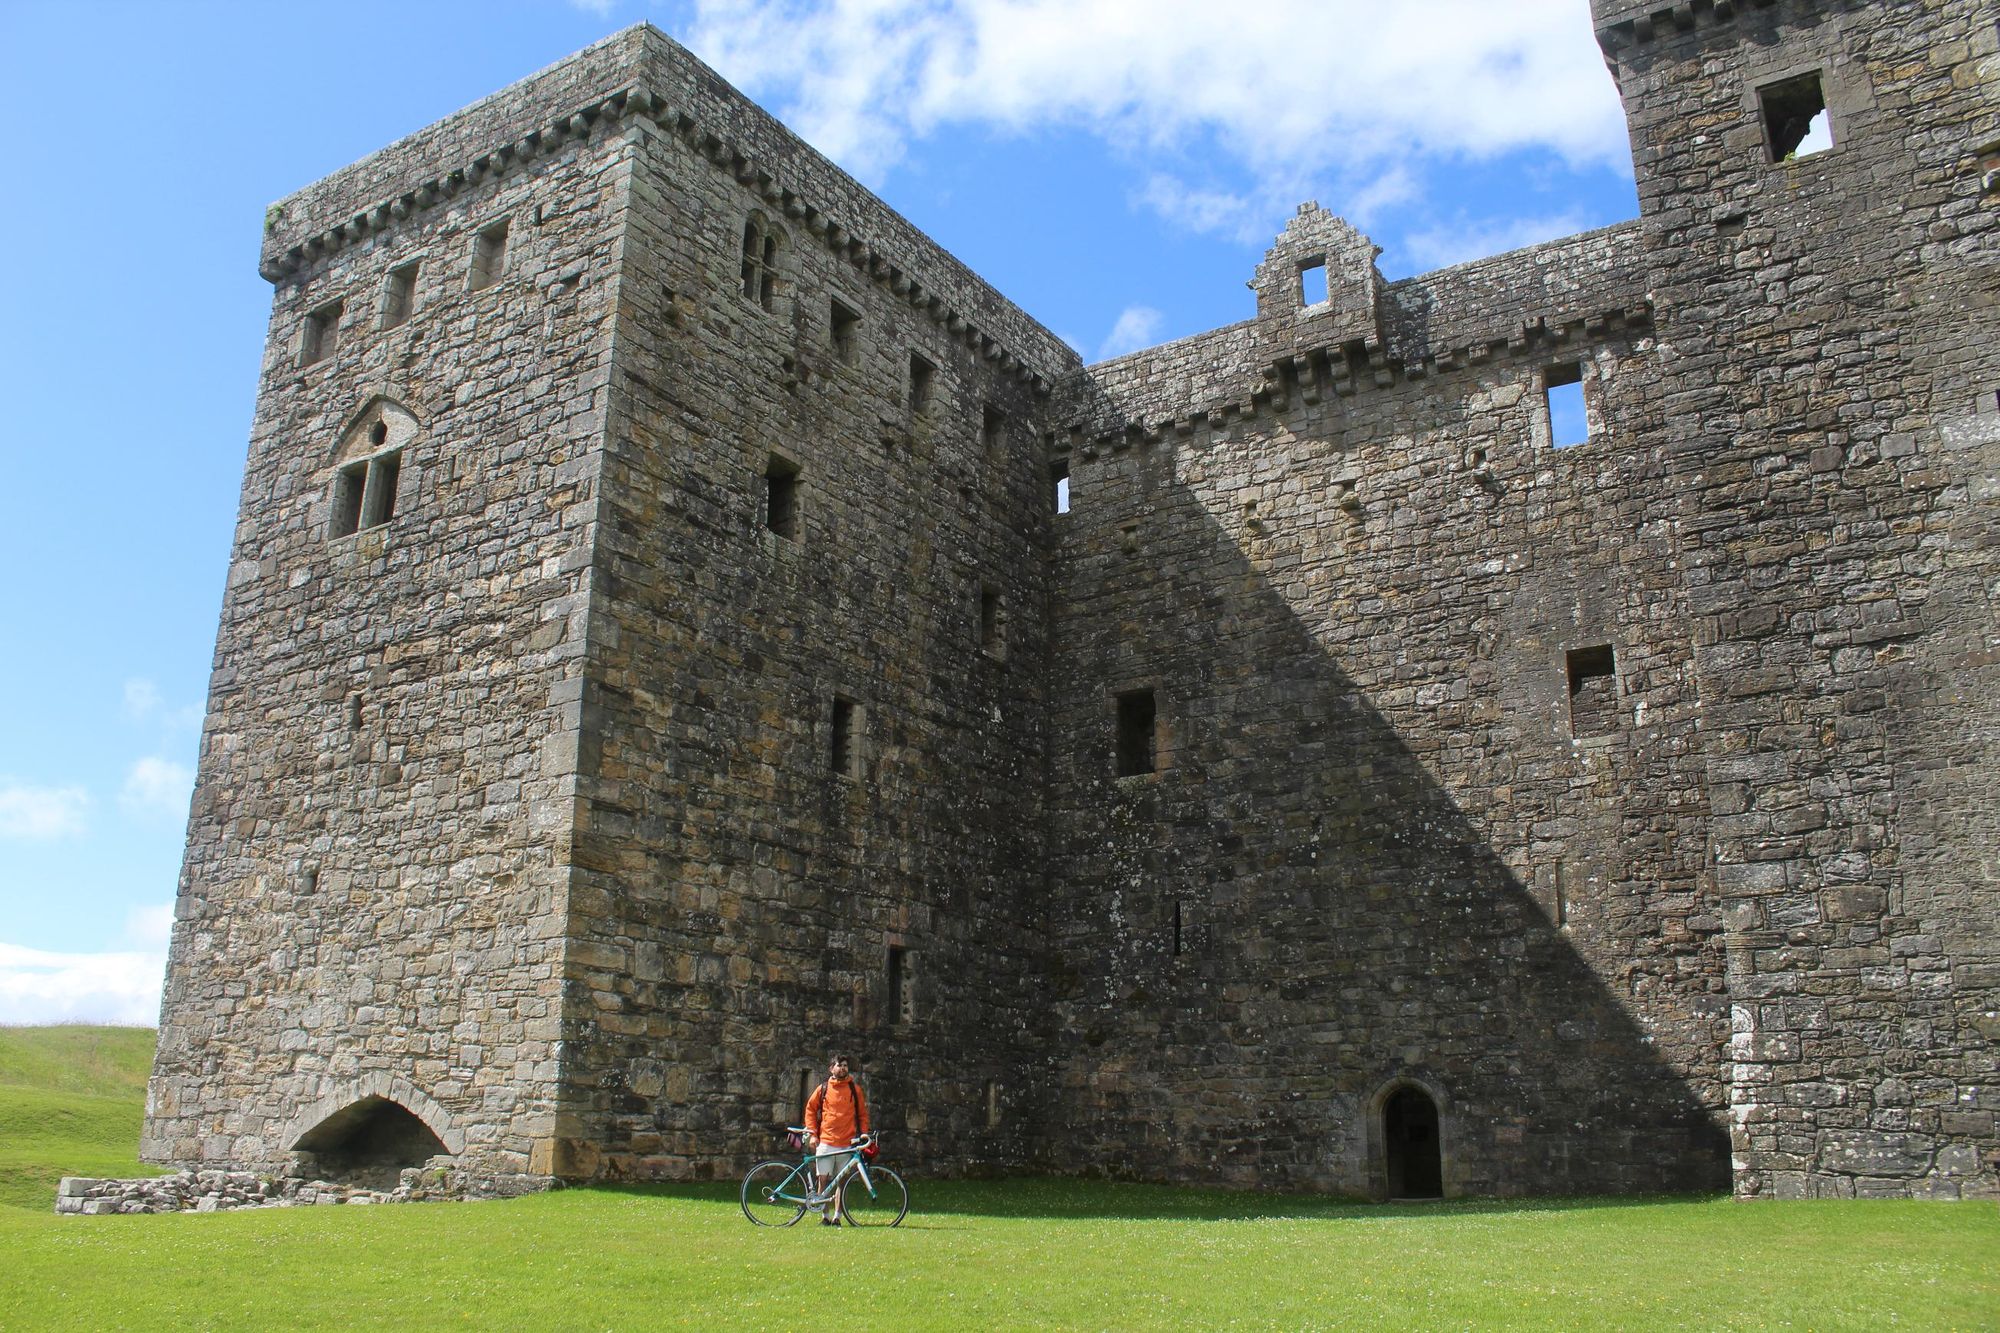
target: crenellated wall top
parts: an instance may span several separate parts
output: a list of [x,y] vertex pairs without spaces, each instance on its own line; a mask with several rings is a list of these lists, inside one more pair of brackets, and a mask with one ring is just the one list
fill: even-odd
[[330,256],[550,154],[624,124],[674,136],[788,220],[943,328],[991,366],[1042,393],[1082,362],[1072,349],[656,28],[642,24],[615,35],[276,203],[268,214],[260,271],[273,284],[302,280]]

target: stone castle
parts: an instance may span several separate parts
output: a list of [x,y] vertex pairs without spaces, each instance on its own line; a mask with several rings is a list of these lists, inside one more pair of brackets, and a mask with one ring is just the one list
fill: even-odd
[[719,1178],[768,1152],[836,1046],[855,1051],[895,1157],[923,1172],[1063,1171],[1385,1197],[1730,1188],[1742,1196],[2000,1194],[2000,628],[2000,39],[1981,0],[1593,0],[1596,32],[1628,113],[1641,206],[1636,221],[1398,282],[1381,279],[1369,239],[1317,206],[1302,207],[1256,270],[1254,319],[1093,367],[661,33],[634,27],[300,192],[270,210],[261,264],[276,293],[215,660],[143,1148],[150,1160],[241,1171],[310,1162],[331,1179],[444,1157],[497,1191],[571,1180]]

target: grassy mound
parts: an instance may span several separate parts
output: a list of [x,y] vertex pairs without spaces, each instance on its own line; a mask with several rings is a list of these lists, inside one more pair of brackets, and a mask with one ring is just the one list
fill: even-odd
[[49,1212],[59,1178],[65,1175],[130,1176],[155,1174],[158,1169],[140,1165],[136,1155],[143,1113],[145,1086],[156,1036],[152,1029],[78,1026],[0,1027],[0,1206]]

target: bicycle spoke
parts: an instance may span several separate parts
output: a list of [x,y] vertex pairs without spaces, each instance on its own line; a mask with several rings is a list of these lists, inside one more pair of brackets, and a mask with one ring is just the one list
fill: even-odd
[[897,1226],[904,1218],[908,1205],[907,1191],[901,1178],[891,1169],[884,1167],[869,1167],[866,1180],[858,1170],[846,1179],[840,1191],[840,1210],[844,1219],[852,1226]]
[[765,1226],[785,1227],[796,1223],[805,1211],[805,1194],[810,1182],[810,1175],[793,1164],[775,1160],[756,1164],[744,1177],[741,1193],[743,1213],[754,1223]]

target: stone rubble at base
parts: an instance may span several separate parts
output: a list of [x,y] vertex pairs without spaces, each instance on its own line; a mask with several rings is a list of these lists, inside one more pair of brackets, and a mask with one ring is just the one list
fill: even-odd
[[446,1164],[402,1169],[395,1189],[384,1191],[324,1180],[210,1169],[195,1171],[185,1170],[153,1178],[111,1178],[63,1177],[58,1188],[54,1212],[65,1215],[151,1214],[348,1204],[355,1205],[433,1201],[467,1201],[501,1196],[476,1186]]

